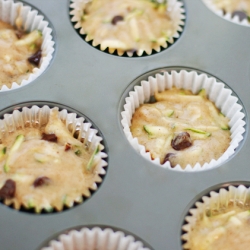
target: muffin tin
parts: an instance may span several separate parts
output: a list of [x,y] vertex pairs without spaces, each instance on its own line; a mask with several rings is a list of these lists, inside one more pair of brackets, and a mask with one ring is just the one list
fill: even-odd
[[[250,93],[250,53],[249,48],[250,28],[230,22],[213,13],[201,0],[183,0],[186,13],[185,27],[181,35],[172,46],[161,52],[149,56],[133,58],[115,56],[101,51],[87,43],[77,34],[70,20],[69,10],[70,0],[59,0],[30,0],[26,2],[43,13],[49,21],[53,29],[53,35],[55,43],[55,50],[52,61],[46,71],[31,83],[23,87],[6,92],[0,92],[0,111],[8,108],[8,112],[18,107],[21,103],[44,102],[67,106],[91,119],[105,139],[108,162],[107,172],[100,187],[90,198],[77,206],[59,213],[43,214],[28,213],[14,210],[0,203],[1,228],[0,233],[1,249],[12,250],[22,249],[29,250],[37,250],[44,246],[59,233],[69,229],[96,225],[109,227],[130,232],[140,238],[145,244],[155,250],[163,250],[167,249],[182,250],[181,235],[185,217],[188,211],[201,196],[213,190],[214,187],[227,183],[247,183],[250,178],[249,165],[248,115],[250,111],[249,97]],[[246,113],[245,119],[246,123],[244,137],[233,157],[214,169],[196,172],[178,172],[160,167],[145,159],[131,147],[124,134],[121,122],[121,113],[127,89],[133,81],[145,74],[150,75],[151,71],[160,71],[164,68],[187,68],[207,73],[217,78],[231,88],[238,97]]]

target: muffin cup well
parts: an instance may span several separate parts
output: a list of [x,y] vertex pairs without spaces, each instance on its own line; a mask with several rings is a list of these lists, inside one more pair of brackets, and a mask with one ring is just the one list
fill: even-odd
[[213,214],[214,211],[220,211],[221,209],[226,210],[230,206],[239,206],[244,208],[249,209],[250,205],[250,188],[245,186],[246,185],[242,185],[236,186],[230,185],[226,188],[221,188],[217,191],[211,191],[208,196],[203,196],[200,201],[195,202],[195,208],[191,208],[189,211],[189,215],[185,216],[185,223],[182,228],[183,232],[182,239],[184,242],[183,249],[190,249],[190,233],[196,225],[197,221],[201,220],[205,216],[209,214]]
[[185,12],[184,7],[182,2],[177,0],[169,0],[168,5],[166,10],[169,14],[171,18],[174,25],[173,35],[169,36],[163,45],[159,46],[156,48],[145,51],[146,50],[141,49],[135,52],[133,51],[125,51],[107,47],[105,44],[98,44],[95,40],[90,39],[86,33],[86,31],[82,28],[81,21],[83,10],[86,4],[92,0],[71,0],[70,9],[71,9],[70,14],[72,23],[74,24],[74,28],[78,31],[81,36],[83,36],[85,41],[91,43],[93,47],[99,47],[101,51],[107,51],[111,54],[116,54],[119,56],[126,56],[130,57],[135,56],[150,55],[155,52],[159,52],[168,47],[175,42],[175,40],[179,38],[181,33],[183,29],[185,17]]
[[2,86],[0,92],[19,88],[28,84],[32,82],[44,72],[49,65],[51,61],[54,50],[54,42],[52,36],[52,28],[49,27],[48,21],[44,20],[44,16],[36,10],[29,6],[25,4],[25,5],[21,2],[15,2],[12,0],[0,0],[0,20],[10,24],[15,27],[16,25],[16,20],[24,31],[30,32],[37,29],[41,31],[43,36],[43,41],[41,46],[42,52],[42,56],[39,64],[40,66],[34,68],[32,73],[30,73],[28,79],[24,80],[19,84],[13,81],[11,88],[10,88],[5,85]]
[[149,248],[143,247],[143,243],[141,241],[137,241],[134,237],[130,235],[126,235],[121,231],[113,231],[113,229],[109,228],[102,229],[98,227],[95,227],[91,229],[85,227],[80,230],[72,230],[67,233],[60,235],[57,240],[52,240],[47,248],[46,246],[40,250],[62,250],[71,249],[92,250],[96,249],[109,250],[149,250]]
[[[95,155],[93,159],[95,162],[95,167],[93,173],[91,174],[93,179],[92,184],[84,190],[80,190],[78,194],[73,198],[68,198],[56,207],[54,207],[46,198],[42,204],[34,204],[30,209],[29,204],[28,195],[24,196],[20,202],[15,199],[3,199],[3,203],[8,206],[14,206],[12,207],[18,210],[27,211],[33,210],[37,213],[43,212],[60,211],[72,207],[76,204],[82,203],[84,199],[91,197],[92,193],[97,190],[99,185],[102,181],[102,179],[106,172],[107,161],[104,158],[108,157],[105,151],[104,143],[102,143],[103,139],[99,134],[98,130],[94,128],[88,119],[64,108],[59,108],[56,106],[43,105],[39,106],[35,105],[29,106],[23,106],[23,107],[13,111],[14,112],[3,114],[4,118],[0,120],[0,139],[7,134],[23,128],[39,128],[47,124],[49,120],[49,115],[52,110],[59,110],[59,119],[63,122],[70,133],[76,139],[82,142],[85,148],[89,151],[91,155]],[[10,175],[6,173],[7,176],[15,181],[15,177],[19,180],[20,177],[14,173]],[[4,183],[0,183],[1,187],[5,184]],[[98,152],[95,151],[98,146]],[[46,171],[44,173],[46,176]]]
[[226,13],[221,9],[219,9],[213,2],[215,1],[211,0],[203,0],[204,4],[213,12],[219,16],[230,22],[245,26],[250,27],[250,23],[247,19],[247,18],[241,20],[239,16],[238,15],[234,15],[231,13]]
[[[199,72],[182,70],[178,71],[173,70],[170,72],[159,73],[154,76],[149,76],[147,81],[145,80],[141,81],[140,85],[134,87],[134,90],[129,92],[129,96],[125,98],[125,103],[124,108],[121,114],[122,118],[121,121],[125,135],[132,146],[137,151],[145,158],[162,167],[174,170],[183,171],[199,171],[213,168],[223,163],[233,155],[240,142],[243,140],[243,135],[245,131],[245,122],[244,120],[245,114],[241,111],[243,107],[238,103],[238,98],[232,94],[232,90],[228,89],[222,82],[218,82],[215,78],[211,77],[204,73],[199,74]],[[217,160],[213,159],[209,162],[202,165],[198,162],[193,166],[188,164],[183,170],[179,164],[172,169],[168,160],[165,164],[161,165],[159,158],[152,160],[149,152],[146,152],[145,147],[139,144],[137,138],[134,138],[130,130],[131,120],[136,108],[138,108],[141,104],[148,103],[156,91],[161,92],[174,86],[179,89],[186,89],[190,90],[196,95],[201,89],[205,89],[209,100],[213,102],[216,106],[229,119],[229,123],[231,135],[231,140],[230,145],[223,155]]]

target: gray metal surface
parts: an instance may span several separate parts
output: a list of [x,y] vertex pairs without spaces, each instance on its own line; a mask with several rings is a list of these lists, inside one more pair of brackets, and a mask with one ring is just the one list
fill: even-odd
[[207,72],[215,76],[232,88],[241,100],[248,114],[250,110],[250,52],[249,48],[250,28],[231,23],[217,16],[208,9],[201,0],[185,0],[186,14],[186,22],[184,31],[176,43],[168,49],[155,55],[141,58],[124,58],[103,53],[83,41],[73,28],[69,16],[69,0],[31,0],[27,1],[44,13],[51,22],[55,30],[56,51],[52,62],[48,69],[37,79],[32,83],[17,90],[0,93],[0,109],[23,102],[38,101],[56,102],[70,107],[84,114],[94,122],[103,134],[108,146],[109,162],[107,174],[100,188],[92,197],[82,204],[63,212],[59,213],[37,215],[17,211],[0,204],[0,250],[36,250],[46,240],[59,232],[72,227],[96,224],[117,227],[133,233],[144,240],[156,250],[181,250],[181,227],[187,210],[203,192],[213,186],[234,181],[250,181],[249,151],[250,147],[249,134],[245,133],[245,141],[234,157],[219,167],[211,170],[195,173],[177,172],[161,168],[142,158],[130,145],[124,136],[120,122],[120,104],[123,93],[133,80],[146,72],[157,68],[178,66],[192,68]]

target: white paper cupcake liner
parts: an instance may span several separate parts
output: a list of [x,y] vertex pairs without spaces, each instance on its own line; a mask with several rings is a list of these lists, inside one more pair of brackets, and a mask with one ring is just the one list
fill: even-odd
[[136,241],[134,237],[129,235],[125,235],[122,231],[114,231],[110,228],[100,229],[102,228],[96,227],[90,229],[85,227],[79,231],[75,230],[71,230],[68,234],[63,234],[59,236],[58,240],[54,240],[50,242],[48,247],[43,248],[40,250],[97,250],[95,249],[102,250],[150,250],[147,248],[143,247],[143,243],[140,241]]
[[[141,81],[140,86],[135,86],[133,91],[129,91],[129,96],[125,98],[124,111],[121,112],[122,119],[121,121],[125,135],[132,146],[136,150],[145,158],[160,166],[173,170],[182,171],[199,171],[213,168],[221,164],[234,154],[235,150],[243,139],[243,135],[245,131],[245,122],[243,119],[246,115],[241,111],[243,107],[236,102],[238,102],[238,98],[232,95],[232,90],[225,88],[225,84],[221,82],[217,82],[215,78],[210,77],[203,73],[199,74],[194,71],[181,70],[180,72],[174,71],[169,72],[159,73],[154,77],[150,76],[147,81]],[[176,165],[173,169],[168,161],[165,164],[161,165],[159,157],[153,160],[152,161],[150,153],[146,151],[144,146],[139,144],[137,138],[133,138],[130,128],[131,124],[131,120],[136,108],[138,108],[142,103],[147,103],[156,91],[162,92],[166,89],[172,88],[174,86],[179,89],[186,89],[191,90],[194,94],[198,93],[203,87],[205,89],[209,100],[213,102],[216,106],[229,119],[229,123],[231,135],[231,140],[230,145],[223,155],[217,160],[213,159],[209,162],[202,165],[198,162],[193,166],[188,164],[183,170],[180,165]]]
[[[169,37],[168,41],[166,41],[164,45],[160,46],[156,49],[154,49],[157,52],[159,52],[163,49],[160,47],[167,48],[168,44],[172,44],[174,43],[174,39],[178,39],[180,36],[180,34],[183,30],[182,26],[184,26],[185,14],[185,12],[184,7],[182,2],[177,0],[168,0],[167,12],[169,10],[171,19],[174,24],[174,29],[175,31],[173,36]],[[82,13],[86,3],[90,2],[92,0],[71,0],[70,8],[72,9],[70,13],[71,17],[72,15],[71,22],[76,23],[74,27],[76,29],[80,29],[80,31],[79,31],[81,35],[86,35],[85,31],[82,27],[81,22]],[[142,55],[145,51],[147,55],[151,55],[153,51],[153,49],[149,51],[139,50],[136,52],[137,56],[142,56]],[[107,49],[107,47],[106,47],[101,44],[96,43],[94,39],[92,42],[92,46],[96,47],[96,46],[100,45],[101,52]],[[127,56],[131,57],[135,53],[131,52],[117,51],[118,55],[120,56],[124,55],[125,52]],[[112,54],[116,51],[112,48],[108,48],[110,54]],[[90,42],[88,41],[92,41],[86,36],[85,41]]]
[[43,73],[48,66],[52,58],[52,55],[54,51],[54,42],[52,36],[51,37],[52,30],[49,26],[49,22],[45,21],[43,16],[39,14],[37,10],[32,9],[30,6],[24,5],[20,2],[15,2],[12,0],[0,0],[0,20],[1,20],[15,26],[15,22],[18,17],[21,17],[22,23],[22,28],[26,31],[30,32],[37,29],[41,31],[43,36],[43,40],[41,48],[42,50],[42,55],[39,68],[34,68],[32,73],[30,74],[28,79],[24,80],[19,84],[13,81],[11,88],[9,88],[5,85],[3,85],[0,91],[1,92],[19,88],[28,84],[35,80],[39,76]]
[[233,204],[235,206],[239,205],[243,207],[244,206],[249,207],[250,203],[250,188],[240,185],[237,187],[233,186],[229,186],[228,189],[222,188],[218,192],[212,191],[210,192],[210,196],[203,196],[201,202],[196,202],[195,205],[196,208],[193,208],[189,210],[190,215],[185,217],[186,224],[182,228],[185,233],[182,236],[182,238],[185,242],[182,249],[190,249],[190,242],[189,244],[190,237],[190,233],[195,226],[197,221],[203,218],[207,214],[213,211],[217,211],[222,208],[226,209],[228,206]]
[[230,22],[245,26],[250,27],[250,24],[247,19],[240,20],[239,16],[235,15],[236,16],[232,16],[232,13],[223,13],[223,11],[216,6],[213,2],[213,0],[203,0],[203,1],[208,8],[216,14],[221,17]]
[[[81,194],[73,201],[69,204],[67,204],[67,207],[71,207],[75,204],[73,202],[80,203],[84,200],[82,196],[89,198],[91,194],[90,190],[94,191],[98,189],[98,184],[102,182],[102,179],[100,175],[105,175],[107,163],[105,159],[108,155],[104,152],[105,146],[101,143],[103,138],[98,135],[98,130],[92,127],[92,124],[87,121],[86,122],[84,117],[77,117],[77,113],[68,113],[67,109],[62,109],[59,113],[59,118],[64,122],[66,126],[73,136],[77,133],[78,135],[77,139],[83,142],[84,145],[92,154],[99,144],[99,151],[95,157],[96,164],[94,172],[95,172],[93,179],[93,184],[87,188],[89,188],[88,193]],[[21,111],[15,109],[12,114],[5,114],[3,119],[0,120],[0,139],[2,138],[3,134],[13,132],[19,129],[27,127],[33,127],[38,128],[42,126],[47,124],[49,120],[49,116],[52,108],[46,105],[39,107],[34,104],[31,108],[23,107]],[[7,205],[12,205],[13,203],[14,208],[19,209],[20,207],[16,203],[11,200],[6,200],[3,202]],[[44,203],[42,208],[46,209],[51,204]],[[59,110],[58,106],[53,108]],[[5,183],[0,183],[1,187]]]

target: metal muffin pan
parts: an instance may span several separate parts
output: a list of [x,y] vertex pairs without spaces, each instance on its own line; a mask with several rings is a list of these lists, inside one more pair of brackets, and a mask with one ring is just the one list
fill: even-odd
[[[184,0],[186,15],[185,27],[180,37],[172,46],[161,52],[150,56],[133,58],[120,57],[102,52],[88,44],[76,33],[70,20],[69,11],[69,0],[28,0],[27,2],[39,10],[48,18],[54,29],[55,48],[54,57],[50,65],[44,73],[31,83],[19,89],[0,93],[0,110],[26,102],[37,102],[41,101],[58,103],[70,107],[90,118],[103,135],[108,149],[108,170],[102,184],[98,189],[88,200],[77,206],[59,213],[45,214],[35,214],[21,212],[0,204],[0,249],[7,250],[37,250],[49,239],[61,232],[70,228],[77,228],[90,225],[104,225],[130,232],[143,240],[155,250],[181,250],[181,229],[187,212],[204,191],[221,184],[234,182],[241,183],[248,182],[250,178],[249,163],[248,116],[250,109],[249,97],[250,93],[250,52],[248,42],[250,38],[250,29],[227,21],[213,13],[201,0]],[[185,67],[195,69],[213,75],[229,86],[236,94],[245,108],[246,114],[246,130],[242,144],[233,157],[220,166],[211,170],[189,173],[172,171],[155,165],[143,158],[131,147],[122,130],[120,114],[122,99],[127,88],[135,79],[152,70],[159,69],[166,67],[179,68]]]

